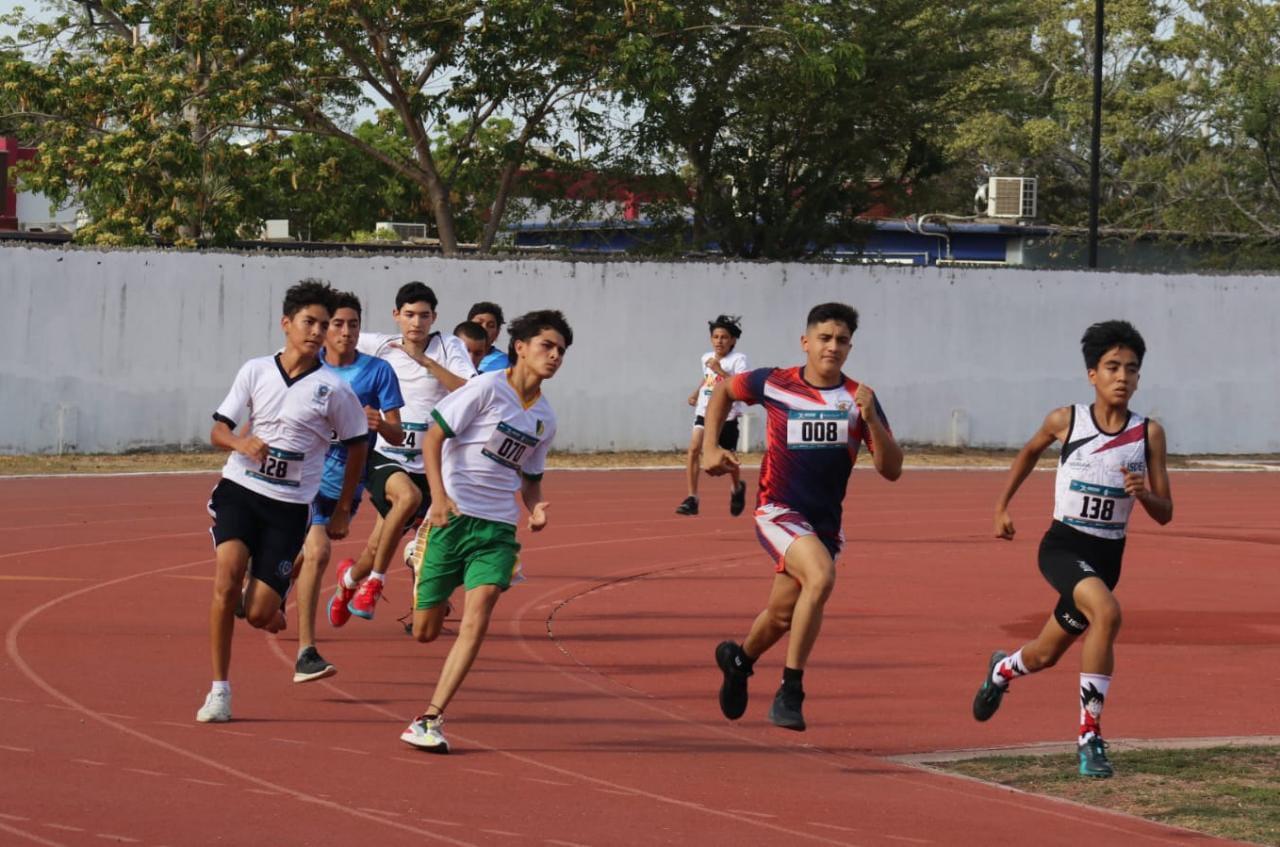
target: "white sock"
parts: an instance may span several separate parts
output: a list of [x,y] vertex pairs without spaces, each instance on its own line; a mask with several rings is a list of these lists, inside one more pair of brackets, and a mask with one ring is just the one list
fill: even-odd
[[349,590],[353,590],[358,587],[359,583],[352,579],[351,572],[352,568],[349,568],[343,572],[341,582],[343,587]]
[[227,695],[230,695],[231,691],[230,682],[227,680],[216,680],[212,682],[211,693],[219,693]]
[[370,573],[369,578],[385,583],[386,575],[383,573],[379,573],[375,571]]
[[1082,745],[1095,736],[1101,737],[1100,719],[1112,676],[1106,675],[1080,673],[1080,688],[1081,720],[1078,743]]
[[992,673],[992,682],[1002,688],[1007,688],[1012,679],[1029,673],[1022,658],[1022,649],[1018,649],[1015,653],[1004,658],[994,666]]

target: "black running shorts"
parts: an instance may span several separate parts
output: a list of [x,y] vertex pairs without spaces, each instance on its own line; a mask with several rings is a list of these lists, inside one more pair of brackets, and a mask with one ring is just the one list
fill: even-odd
[[[723,423],[719,434],[718,445],[725,450],[735,451],[738,449],[739,433],[738,418]],[[694,421],[694,428],[700,428],[705,427],[705,417],[699,414]]]
[[409,517],[403,529],[406,531],[419,523],[425,515],[431,501],[430,493],[425,474],[406,471],[402,464],[374,450],[367,463],[368,473],[367,488],[369,492],[369,497],[379,515],[385,518],[392,505],[386,496],[386,485],[391,476],[397,473],[404,473],[422,493],[422,501],[417,512]]
[[1055,520],[1041,541],[1038,558],[1039,569],[1044,577],[1061,596],[1054,612],[1054,617],[1066,632],[1075,635],[1082,634],[1088,628],[1088,621],[1072,600],[1074,588],[1082,580],[1091,577],[1100,577],[1110,590],[1114,590],[1119,581],[1125,539],[1105,539],[1083,533]]
[[216,547],[229,540],[239,540],[248,547],[251,556],[250,575],[267,585],[283,598],[288,595],[294,562],[303,545],[308,529],[310,508],[308,504],[290,503],[273,499],[223,478],[214,489],[207,507],[214,522],[210,530]]

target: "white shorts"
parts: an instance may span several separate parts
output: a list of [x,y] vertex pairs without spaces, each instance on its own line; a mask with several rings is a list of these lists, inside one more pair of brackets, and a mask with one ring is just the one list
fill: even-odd
[[819,535],[805,517],[800,513],[782,505],[767,503],[758,507],[754,514],[757,536],[761,545],[774,561],[775,572],[782,573],[785,569],[785,555],[790,546],[799,538],[810,535],[817,536],[827,549],[833,560],[837,558],[845,540],[842,530],[837,540],[831,540]]

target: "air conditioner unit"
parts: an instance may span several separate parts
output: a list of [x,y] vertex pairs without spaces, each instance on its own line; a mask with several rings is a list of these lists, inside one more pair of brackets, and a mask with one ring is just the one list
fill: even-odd
[[423,223],[391,222],[378,222],[375,226],[375,233],[380,230],[389,230],[395,233],[398,239],[402,241],[409,241],[415,239],[427,239],[427,225]]
[[264,223],[262,238],[266,240],[288,240],[290,236],[288,219],[266,219]]
[[991,177],[988,182],[987,199],[987,217],[999,218],[1034,219],[1037,213],[1037,182],[1036,178],[1012,177]]

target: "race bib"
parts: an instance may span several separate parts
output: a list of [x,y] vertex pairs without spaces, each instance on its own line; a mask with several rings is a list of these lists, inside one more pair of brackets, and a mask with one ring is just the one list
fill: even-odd
[[1123,528],[1127,523],[1132,507],[1132,500],[1124,489],[1076,480],[1071,480],[1069,487],[1069,496],[1064,509],[1063,522],[1073,526],[1100,529],[1112,529]]
[[818,449],[838,447],[847,449],[849,436],[849,411],[827,410],[809,411],[792,409],[788,412],[787,431],[787,445],[789,449]]
[[404,433],[404,439],[401,445],[397,446],[386,443],[382,449],[387,453],[408,459],[413,459],[421,455],[422,451],[421,443],[429,424],[414,422],[402,422],[401,427]]
[[295,488],[300,487],[305,454],[269,447],[265,458],[257,470],[248,469],[244,472],[248,476],[273,485]]
[[539,443],[539,439],[520,431],[505,423],[499,423],[487,443],[482,449],[482,454],[504,466],[517,471],[521,470],[525,462]]

